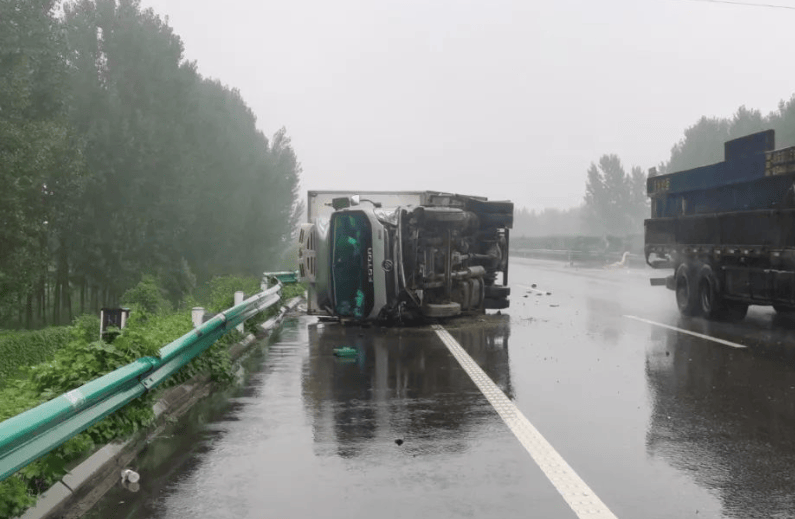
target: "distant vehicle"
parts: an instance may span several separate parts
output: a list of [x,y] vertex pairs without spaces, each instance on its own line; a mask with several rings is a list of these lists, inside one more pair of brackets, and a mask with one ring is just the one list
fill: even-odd
[[709,319],[739,320],[745,317],[749,305],[772,305],[777,312],[795,312],[795,147],[775,150],[775,135],[773,129],[726,142],[724,148],[725,162],[669,174],[649,177],[646,190],[651,199],[651,218],[645,221],[645,252],[647,264],[655,268],[673,268],[673,275],[652,281],[653,285],[664,285],[675,291],[677,305],[681,313],[688,316],[702,315]]
[[485,309],[501,309],[509,307],[508,264],[509,231],[513,223],[513,203],[508,201],[489,201],[485,198],[437,192],[373,192],[309,191],[307,213],[308,223],[302,225],[299,234],[299,278],[308,284],[308,312],[347,320],[397,322],[404,320],[453,317],[465,312],[481,312]]

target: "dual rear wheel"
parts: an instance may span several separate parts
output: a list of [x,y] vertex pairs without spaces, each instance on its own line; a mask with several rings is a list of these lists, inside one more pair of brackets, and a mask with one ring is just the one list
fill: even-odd
[[682,314],[688,316],[703,316],[710,320],[738,321],[744,318],[749,306],[745,303],[728,300],[723,297],[719,279],[709,264],[702,264],[696,265],[682,264],[677,268],[675,276],[675,289],[677,305]]

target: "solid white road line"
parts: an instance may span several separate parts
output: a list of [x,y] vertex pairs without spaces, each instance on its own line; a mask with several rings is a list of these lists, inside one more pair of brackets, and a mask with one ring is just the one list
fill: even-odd
[[665,328],[714,342],[735,348],[747,348],[747,346],[740,344],[698,333],[657,322],[634,316],[630,315],[624,315],[624,317],[646,323],[652,325]]
[[433,329],[490,403],[578,517],[582,518],[615,519],[617,518],[567,463],[494,382],[486,374],[447,331],[441,325],[433,325]]

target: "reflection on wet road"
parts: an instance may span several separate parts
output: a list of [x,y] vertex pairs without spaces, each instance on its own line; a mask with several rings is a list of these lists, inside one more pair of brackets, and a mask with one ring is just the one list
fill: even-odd
[[[764,309],[753,310],[741,326],[678,317],[671,291],[648,285],[649,272],[568,268],[558,263],[526,260],[512,265],[512,307],[502,315],[479,316],[445,323],[448,332],[618,518],[719,517],[795,517],[795,483],[790,468],[795,462],[795,350],[791,335],[794,325]],[[302,317],[288,321],[279,339],[249,360],[251,375],[240,389],[207,402],[153,443],[136,465],[143,476],[137,495],[116,487],[89,517],[523,517],[577,517],[431,327],[399,329],[345,327]],[[742,350],[623,316],[627,315],[743,345]],[[355,358],[335,358],[332,350],[343,345],[357,349]]]
[[785,356],[777,355],[767,358],[754,351],[726,351],[717,346],[697,344],[692,339],[666,334],[648,354],[647,373],[654,404],[647,439],[648,451],[651,456],[663,458],[679,470],[689,475],[698,485],[716,491],[721,501],[724,514],[729,517],[792,517],[795,512],[795,484],[791,470],[795,463],[795,372]]

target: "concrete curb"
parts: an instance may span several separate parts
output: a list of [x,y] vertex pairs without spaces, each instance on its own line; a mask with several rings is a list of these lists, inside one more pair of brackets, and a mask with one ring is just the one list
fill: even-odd
[[[41,495],[35,506],[27,510],[19,519],[65,519],[78,518],[89,510],[120,478],[121,470],[132,461],[154,436],[169,422],[184,414],[197,402],[210,394],[214,386],[208,374],[197,376],[185,383],[167,390],[153,407],[156,419],[153,425],[122,442],[108,444],[92,454]],[[296,308],[303,298],[295,297],[282,306],[277,315],[257,327],[262,333],[269,333],[277,326],[288,312]],[[229,348],[233,364],[238,364],[257,337],[250,333],[241,341]]]

